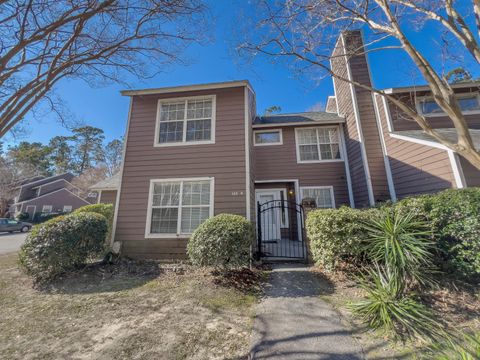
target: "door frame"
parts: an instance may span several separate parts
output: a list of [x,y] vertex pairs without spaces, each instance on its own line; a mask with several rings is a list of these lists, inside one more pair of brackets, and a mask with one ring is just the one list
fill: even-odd
[[36,212],[36,205],[26,205],[25,210],[26,213],[28,213],[28,209],[29,207],[33,207],[34,208],[31,218],[29,216],[29,220],[33,220],[34,217]]
[[[275,179],[271,180],[255,180],[255,184],[276,183],[294,183],[295,198],[295,202],[299,204],[301,203],[300,192],[299,180],[297,179]],[[302,232],[299,215],[297,213],[297,231],[299,235],[300,233],[302,237],[304,236]],[[256,212],[256,216],[257,214],[257,210],[255,210]],[[256,193],[257,189],[255,189]],[[261,190],[263,189],[259,189],[257,190]],[[255,195],[255,199],[256,201],[256,197]],[[302,241],[304,240],[303,238]]]
[[[258,197],[262,195],[273,195],[273,201],[277,201],[280,200],[280,194],[284,189],[286,192],[286,189],[276,188],[270,188],[266,189],[256,189],[255,192],[255,201],[256,205],[259,201],[258,202]],[[281,229],[282,229],[282,225],[280,215],[279,213],[275,211],[274,215],[276,218],[278,226],[277,230],[279,239],[281,239],[282,234]],[[258,216],[258,210],[256,206],[256,216]],[[264,231],[262,227],[262,232]]]

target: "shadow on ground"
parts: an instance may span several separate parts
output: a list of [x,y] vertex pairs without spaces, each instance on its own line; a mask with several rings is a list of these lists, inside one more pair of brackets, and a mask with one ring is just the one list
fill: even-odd
[[79,294],[108,292],[116,292],[139,287],[152,280],[159,277],[163,271],[158,262],[154,261],[140,261],[123,258],[112,264],[105,264],[100,262],[91,264],[59,278],[47,285],[40,286],[39,290],[49,293]]

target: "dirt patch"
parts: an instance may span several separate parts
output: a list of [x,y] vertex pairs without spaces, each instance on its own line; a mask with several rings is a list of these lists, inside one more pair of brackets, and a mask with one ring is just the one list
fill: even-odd
[[60,358],[79,359],[243,359],[248,352],[249,338],[261,274],[249,270],[237,274],[232,272],[228,277],[214,273],[209,269],[197,269],[184,264],[165,265],[154,262],[139,262],[124,260],[115,265],[104,265],[94,264],[62,278],[46,288],[34,289],[31,280],[18,270],[15,255],[0,256],[0,301],[2,308],[0,315],[0,359],[56,359]]

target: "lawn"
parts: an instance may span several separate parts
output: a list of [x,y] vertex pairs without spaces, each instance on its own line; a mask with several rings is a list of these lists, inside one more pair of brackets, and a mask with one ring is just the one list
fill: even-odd
[[65,358],[88,359],[243,359],[248,355],[249,340],[254,313],[253,309],[259,295],[259,283],[262,273],[249,271],[221,276],[210,271],[195,269],[186,265],[163,265],[156,262],[136,262],[124,260],[115,265],[99,265],[91,266],[56,282],[47,288],[39,289],[32,286],[31,280],[18,269],[15,255],[0,256],[0,359],[44,359]]

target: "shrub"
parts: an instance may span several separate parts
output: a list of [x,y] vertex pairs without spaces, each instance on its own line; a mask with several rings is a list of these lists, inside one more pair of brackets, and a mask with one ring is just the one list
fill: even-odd
[[110,204],[100,203],[98,204],[86,205],[75,210],[75,213],[81,213],[90,212],[97,213],[102,215],[107,219],[108,223],[108,232],[105,238],[109,241],[112,230],[113,225],[114,209],[113,204]]
[[37,224],[43,223],[51,219],[55,218],[64,214],[65,213],[60,212],[56,212],[46,213],[36,212],[33,217],[32,222],[32,223]]
[[378,218],[371,218],[368,223],[364,224],[367,236],[367,240],[364,247],[367,257],[374,262],[382,265],[401,282],[414,280],[422,284],[432,283],[431,270],[433,269],[432,254],[431,252],[433,243],[427,238],[431,234],[425,221],[419,219],[418,215],[414,212],[401,212],[393,208],[386,208],[379,214]]
[[203,223],[195,230],[190,239],[187,247],[187,251],[190,259],[194,265],[203,266],[211,266],[225,268],[234,268],[248,265],[250,258],[250,248],[254,238],[255,234],[252,224],[243,217],[238,215],[226,214],[221,214],[207,220]]
[[446,270],[448,270],[464,276],[473,278],[480,275],[480,188],[468,188],[470,189],[452,190],[447,190],[439,193],[431,198],[426,205],[437,245],[439,249],[442,253],[447,266]]
[[373,328],[382,330],[386,333],[398,336],[417,336],[421,338],[442,338],[447,336],[443,330],[441,323],[437,322],[431,311],[413,296],[405,293],[402,281],[395,274],[376,266],[376,268],[368,270],[359,280],[360,286],[367,294],[366,298],[349,305],[354,314],[361,318]]
[[18,221],[24,221],[29,219],[30,215],[28,213],[24,212],[22,212],[18,213],[15,217],[15,219]]
[[339,262],[347,258],[358,260],[362,258],[361,243],[366,239],[366,233],[361,224],[369,219],[379,213],[379,209],[360,210],[352,209],[348,207],[342,207],[338,209],[327,209],[315,210],[308,213],[306,224],[307,235],[310,242],[310,248],[312,257],[316,264],[321,266],[328,270],[334,270]]
[[57,217],[34,227],[21,248],[19,255],[19,262],[26,272],[33,277],[36,282],[45,282],[53,279],[63,273],[72,270],[103,253],[105,236],[108,230],[107,222],[104,216],[93,213],[73,213],[69,215]]

